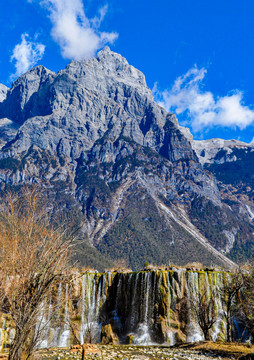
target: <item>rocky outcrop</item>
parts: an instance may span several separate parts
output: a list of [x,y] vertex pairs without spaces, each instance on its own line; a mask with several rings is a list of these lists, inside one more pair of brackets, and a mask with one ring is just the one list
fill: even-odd
[[48,70],[42,66],[37,66],[23,75],[14,82],[0,105],[0,118],[8,118],[20,125],[26,121],[27,119],[36,115],[45,115],[49,112],[51,112],[48,103],[48,86],[55,74]]
[[101,344],[111,344],[115,345],[118,344],[118,339],[116,335],[114,333],[110,324],[108,324],[103,326],[102,325],[101,332]]
[[230,162],[239,160],[236,154],[236,150],[242,150],[245,152],[254,151],[254,144],[252,143],[248,144],[237,140],[227,140],[216,138],[208,140],[192,140],[192,146],[195,152],[198,157],[201,164],[222,164],[226,162]]
[[1,102],[6,99],[8,89],[5,85],[1,84],[0,85],[0,102]]

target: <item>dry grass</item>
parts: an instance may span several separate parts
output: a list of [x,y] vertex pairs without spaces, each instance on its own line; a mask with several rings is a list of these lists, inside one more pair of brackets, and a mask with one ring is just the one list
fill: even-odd
[[145,265],[145,266],[144,270],[153,270],[160,271],[164,271],[168,269],[168,266],[164,265],[158,265],[149,264]]
[[219,356],[226,357],[232,357],[232,356],[237,359],[241,359],[242,356],[247,355],[254,355],[254,345],[239,343],[231,342],[233,343],[216,342],[212,342],[202,341],[204,342],[191,343],[179,345],[176,345],[176,347],[189,349],[198,350],[206,352],[211,352]]
[[79,269],[77,270],[81,272],[81,273],[85,273],[89,272],[90,274],[90,272],[95,273],[97,270],[91,267],[82,267]]
[[113,268],[105,269],[105,272],[113,272],[128,273],[132,272],[132,269],[123,267],[111,267]]
[[192,263],[188,263],[184,266],[187,268],[193,269],[197,269],[199,270],[204,268],[204,265],[202,263],[198,262],[190,262]]

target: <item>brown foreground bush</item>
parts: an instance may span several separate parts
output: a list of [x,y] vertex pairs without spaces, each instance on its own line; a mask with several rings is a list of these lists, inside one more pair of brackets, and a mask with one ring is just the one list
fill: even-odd
[[9,356],[9,360],[19,360],[24,357],[25,351],[27,360],[36,345],[40,334],[41,329],[38,325],[38,319],[41,313],[42,305],[48,296],[53,286],[59,283],[68,267],[68,258],[70,247],[72,242],[70,238],[66,239],[65,232],[61,229],[53,230],[49,223],[45,209],[42,205],[38,190],[35,188],[32,190],[24,189],[19,196],[8,194],[5,199],[0,202],[0,311],[10,315],[15,331],[15,337],[10,347]]

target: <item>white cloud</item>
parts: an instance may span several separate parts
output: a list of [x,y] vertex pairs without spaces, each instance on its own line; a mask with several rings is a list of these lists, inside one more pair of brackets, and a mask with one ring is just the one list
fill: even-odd
[[27,71],[39,61],[43,56],[45,49],[45,45],[42,44],[37,42],[33,42],[29,40],[29,37],[27,33],[23,33],[21,37],[21,43],[16,45],[14,49],[11,57],[11,61],[15,63],[16,73],[11,76],[11,80],[19,76]]
[[107,6],[105,6],[99,10],[99,15],[90,20],[86,17],[83,5],[82,0],[45,0],[40,3],[46,7],[50,14],[50,19],[53,25],[51,33],[54,40],[60,45],[62,56],[69,59],[81,60],[84,58],[93,56],[98,49],[102,47],[107,43],[113,43],[118,36],[116,33],[100,32],[98,29],[107,11]]
[[175,112],[177,114],[185,113],[194,132],[198,132],[206,128],[212,127],[216,125],[224,127],[236,128],[237,127],[242,130],[254,122],[254,110],[251,109],[243,103],[243,93],[237,90],[226,96],[216,98],[212,92],[202,90],[202,84],[206,74],[207,70],[204,68],[199,69],[195,66],[184,75],[177,78],[171,89],[163,91],[162,93],[158,92],[157,87],[155,87],[154,94],[159,103],[169,111]]
[[96,16],[92,19],[91,20],[92,26],[97,29],[99,28],[104,18],[105,17],[108,10],[108,5],[107,5],[103,6],[103,7],[99,9],[98,14],[99,12],[99,16]]

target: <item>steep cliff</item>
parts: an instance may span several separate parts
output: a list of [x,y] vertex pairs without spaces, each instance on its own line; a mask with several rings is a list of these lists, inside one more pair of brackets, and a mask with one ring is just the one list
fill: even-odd
[[[222,252],[230,253],[232,242],[226,234],[234,233],[237,238],[241,232],[242,214],[233,213],[223,201],[215,179],[202,165],[186,132],[180,127],[174,114],[168,113],[154,101],[151,91],[146,84],[144,75],[128,63],[122,56],[111,51],[107,46],[95,58],[77,62],[73,61],[63,70],[56,74],[39,65],[15,81],[10,89],[3,88],[0,100],[0,139],[2,143],[0,154],[0,179],[2,191],[7,187],[17,188],[21,185],[36,183],[43,187],[45,195],[52,204],[53,217],[73,219],[81,226],[80,239],[76,258],[83,264],[101,268],[122,259],[134,269],[140,268],[145,261],[168,264],[174,262],[180,264],[192,261],[202,261],[205,265],[215,264],[230,267],[234,265]],[[252,224],[248,223],[250,235],[248,241],[253,246]],[[236,261],[243,245],[240,239],[239,248],[234,253]]]

